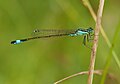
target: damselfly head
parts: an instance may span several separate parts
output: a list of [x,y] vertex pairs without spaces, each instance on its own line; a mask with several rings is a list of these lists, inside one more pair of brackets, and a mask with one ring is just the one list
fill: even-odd
[[88,32],[92,32],[93,30],[93,28],[89,27],[87,30]]
[[94,33],[94,32],[93,28],[89,27],[87,30],[88,33]]

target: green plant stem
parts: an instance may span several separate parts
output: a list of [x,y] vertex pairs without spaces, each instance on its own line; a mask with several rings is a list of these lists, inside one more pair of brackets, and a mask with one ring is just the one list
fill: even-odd
[[112,42],[113,46],[110,48],[109,55],[107,57],[106,65],[105,66],[102,77],[101,82],[101,84],[104,84],[106,77],[110,64],[112,57],[112,55],[111,55],[116,42],[120,31],[120,23],[118,23],[118,27],[117,27],[115,32],[114,35]]

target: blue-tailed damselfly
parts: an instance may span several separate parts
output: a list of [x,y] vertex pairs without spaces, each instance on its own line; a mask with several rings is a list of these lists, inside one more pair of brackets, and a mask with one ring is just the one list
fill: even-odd
[[92,37],[94,33],[94,32],[93,28],[89,27],[90,28],[84,29],[80,28],[75,30],[34,30],[34,33],[36,33],[37,31],[38,35],[39,36],[35,36],[23,39],[11,41],[11,44],[19,44],[23,42],[35,39],[44,38],[54,37],[65,36],[84,36],[83,43],[86,47],[86,41],[90,41],[88,40],[92,39]]

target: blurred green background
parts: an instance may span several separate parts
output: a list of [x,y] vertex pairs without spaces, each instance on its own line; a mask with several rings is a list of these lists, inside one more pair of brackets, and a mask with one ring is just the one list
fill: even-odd
[[[34,29],[76,29],[80,27],[84,28],[93,27],[94,29],[95,23],[89,11],[83,4],[81,0],[0,0],[0,84],[52,84],[56,81],[61,79],[65,77],[82,71],[86,71],[89,69],[90,57],[91,51],[82,44],[83,37],[65,37],[55,38],[43,39],[35,40],[16,45],[9,44],[12,40],[29,37]],[[119,9],[120,5],[120,0],[106,0],[104,10],[102,22],[104,29],[110,40],[112,42],[113,37],[117,28],[120,28],[120,13]],[[109,54],[109,49],[106,43],[101,34],[100,33],[99,43],[96,61],[95,69],[104,69],[106,62],[107,57]],[[110,66],[108,72],[113,74],[115,78],[114,79],[106,77],[106,84],[120,84],[119,77],[120,79],[120,70],[117,65],[114,59],[112,58]],[[81,75],[83,76],[78,76],[63,82],[62,84],[86,84],[88,75]],[[120,60],[120,48],[119,44],[120,42],[120,38],[118,37],[114,47],[114,49]],[[99,0],[90,0],[91,4],[96,13],[97,12]],[[94,80],[94,84],[99,84],[101,80],[102,76],[95,75]]]

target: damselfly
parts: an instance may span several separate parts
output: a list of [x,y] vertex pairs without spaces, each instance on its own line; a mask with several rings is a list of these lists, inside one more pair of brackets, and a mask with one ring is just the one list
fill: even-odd
[[83,43],[86,47],[86,41],[90,41],[88,40],[92,39],[93,33],[94,35],[94,30],[90,27],[91,28],[84,29],[80,28],[75,30],[34,30],[35,35],[37,33],[38,36],[34,36],[27,38],[13,41],[11,41],[11,44],[19,44],[23,42],[35,39],[44,38],[54,37],[65,36],[73,36],[71,37],[76,36],[84,36]]

